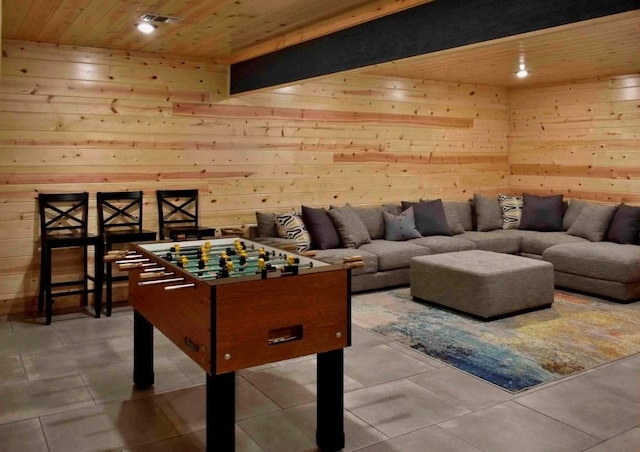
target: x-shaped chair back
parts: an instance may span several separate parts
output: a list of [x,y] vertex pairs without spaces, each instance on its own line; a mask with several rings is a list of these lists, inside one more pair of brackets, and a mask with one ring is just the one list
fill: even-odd
[[87,236],[88,230],[87,226],[88,212],[88,192],[82,193],[56,194],[40,194],[38,198],[39,203],[40,217],[41,233],[46,236],[61,235]]
[[157,197],[160,228],[161,230],[166,227],[177,226],[198,226],[198,189],[188,189],[186,190],[157,190]]
[[97,192],[98,214],[98,225],[100,234],[112,232],[142,232],[142,210],[143,206],[142,199],[143,195],[141,191],[132,191],[128,192]]

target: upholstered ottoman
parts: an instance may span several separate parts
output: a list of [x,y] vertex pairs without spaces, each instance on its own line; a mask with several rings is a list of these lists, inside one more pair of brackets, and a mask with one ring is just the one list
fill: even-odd
[[549,262],[512,255],[480,250],[465,251],[414,257],[410,264],[410,285],[411,295],[416,299],[428,301],[485,319],[495,318],[518,312],[551,306],[554,298],[554,274],[553,267]]

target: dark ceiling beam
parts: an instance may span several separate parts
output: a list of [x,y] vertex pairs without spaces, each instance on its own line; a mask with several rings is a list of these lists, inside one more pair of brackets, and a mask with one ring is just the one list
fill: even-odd
[[640,8],[640,0],[437,0],[424,4],[264,55],[231,65],[230,72],[230,93],[236,94],[284,84],[329,74],[491,40],[629,11]]

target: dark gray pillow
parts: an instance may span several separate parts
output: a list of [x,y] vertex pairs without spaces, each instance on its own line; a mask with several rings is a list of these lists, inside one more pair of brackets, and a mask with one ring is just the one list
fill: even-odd
[[487,197],[476,194],[474,194],[474,203],[477,226],[477,230],[485,232],[498,229],[502,229],[502,214],[497,197]]
[[606,233],[605,240],[622,244],[640,244],[640,207],[635,207],[622,204],[617,209]]
[[306,206],[302,206],[302,219],[307,230],[311,237],[312,248],[320,250],[338,248],[341,246],[341,240],[333,222],[324,208],[313,208]]
[[383,217],[385,224],[385,239],[392,241],[402,241],[421,237],[420,233],[416,228],[414,217],[414,211],[412,207],[410,207],[399,215],[393,215],[383,210]]
[[421,201],[413,206],[413,213],[416,228],[422,236],[444,235],[449,236],[453,235],[447,221],[441,199],[430,201]]
[[259,237],[277,237],[279,236],[274,212],[264,212],[256,211],[257,229],[257,233]]
[[331,208],[328,213],[336,228],[340,236],[341,240],[343,246],[349,248],[356,248],[363,244],[370,243],[371,240],[368,231],[366,227],[360,218],[348,204],[348,206]]
[[594,242],[602,241],[606,233],[610,223],[615,213],[617,206],[613,206],[592,204],[583,208],[580,213],[573,222],[571,226],[567,231],[567,234],[584,238]]
[[545,232],[562,231],[564,210],[563,195],[540,196],[523,193],[523,206],[519,229],[522,230],[529,230]]

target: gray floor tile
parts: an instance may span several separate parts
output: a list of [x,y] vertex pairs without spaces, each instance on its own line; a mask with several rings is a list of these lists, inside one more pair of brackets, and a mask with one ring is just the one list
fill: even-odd
[[174,437],[178,434],[151,398],[144,397],[126,401],[121,401],[68,411],[43,417],[41,420],[47,441],[51,452],[64,452],[101,451],[129,447],[146,444]]
[[292,364],[281,365],[270,367],[262,371],[250,372],[243,375],[250,383],[265,394],[282,408],[286,408],[304,404],[314,402],[316,398],[316,359],[295,362]]
[[423,452],[427,451],[448,452],[482,452],[476,447],[457,437],[451,433],[437,426],[431,426],[426,428],[422,429],[382,442],[358,450],[358,452],[389,452],[393,451],[402,452]]
[[26,381],[26,376],[20,355],[8,355],[4,356],[0,356],[0,382],[3,384],[16,383]]
[[42,380],[0,385],[0,424],[23,420],[67,410],[94,405],[92,398],[79,375],[70,375],[62,377],[58,377]]
[[476,410],[490,406],[508,400],[512,397],[511,393],[482,380],[458,370],[449,367],[437,368],[409,378],[410,380],[435,392],[470,410]]
[[59,347],[63,345],[54,328],[45,327],[29,329],[23,329],[15,331],[9,331],[0,333],[0,356],[14,355],[21,353],[38,352]]
[[39,421],[37,418],[4,425],[0,425],[0,449],[3,452],[49,452],[45,440],[45,438]]
[[104,317],[98,318],[81,318],[65,321],[59,321],[52,324],[52,326],[65,345],[80,344],[91,342],[102,341],[116,337],[131,336],[133,328],[133,323],[126,317]]
[[626,399],[640,403],[640,369],[631,363],[619,362],[599,368],[592,372],[580,377],[580,381],[593,385],[618,395]]
[[196,386],[192,387],[163,393],[154,397],[155,402],[160,409],[176,430],[181,434],[189,433],[206,428],[206,386]]
[[362,353],[357,350],[351,350],[347,349],[345,352],[344,365],[345,373],[350,377],[360,382],[365,385],[373,385],[398,379],[418,374],[435,368],[404,353],[399,353],[385,344],[374,346],[366,348],[366,353]]
[[636,427],[615,437],[589,449],[585,452],[636,452],[640,451],[640,427]]
[[640,425],[640,403],[626,399],[589,382],[583,377],[560,383],[539,391],[524,395],[515,399],[518,403],[586,432],[601,439],[608,439],[620,433]]
[[345,408],[388,436],[393,437],[431,425],[470,412],[464,408],[411,381],[404,379],[369,387],[345,394]]
[[598,439],[574,428],[552,419],[535,411],[509,401],[502,404],[459,417],[439,424],[448,431],[483,450],[501,452],[550,452],[573,452],[578,451],[598,443]]

